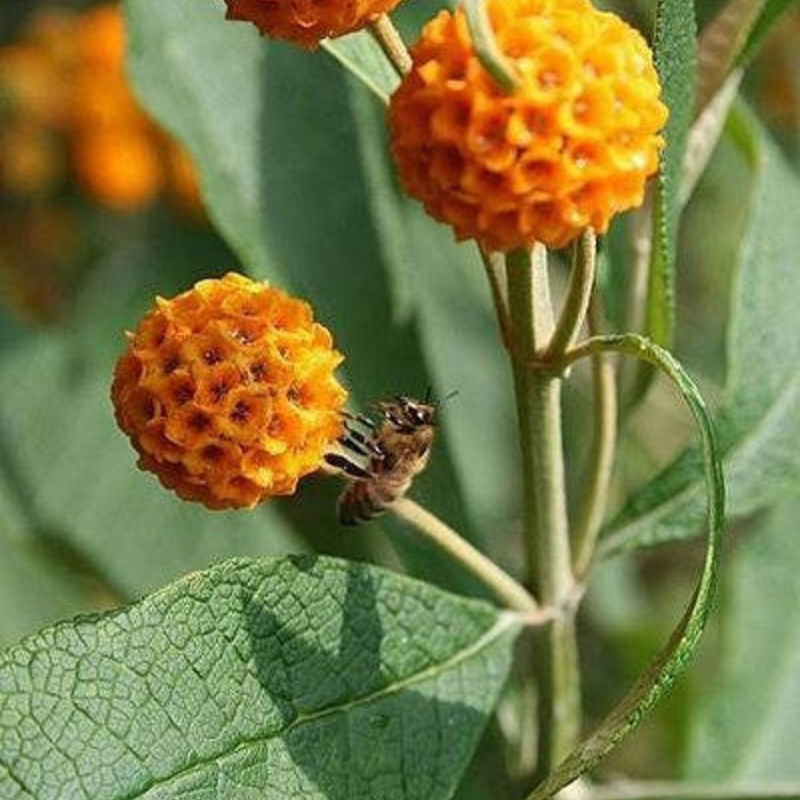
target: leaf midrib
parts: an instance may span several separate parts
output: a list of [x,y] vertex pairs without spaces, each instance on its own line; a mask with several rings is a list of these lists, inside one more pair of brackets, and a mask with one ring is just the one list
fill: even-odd
[[500,612],[497,622],[470,645],[455,653],[444,661],[413,674],[397,682],[354,700],[321,709],[310,714],[300,715],[277,733],[249,738],[218,754],[197,760],[193,764],[155,781],[144,789],[115,798],[112,800],[141,800],[153,792],[175,781],[202,770],[212,763],[228,759],[240,752],[260,745],[271,740],[283,738],[292,731],[306,724],[312,723],[331,715],[369,704],[420,683],[475,656],[488,647],[508,631],[520,625],[518,615],[513,612]]

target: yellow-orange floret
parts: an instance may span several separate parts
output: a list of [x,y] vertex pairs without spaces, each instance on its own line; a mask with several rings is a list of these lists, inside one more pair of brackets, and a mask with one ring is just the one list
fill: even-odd
[[330,332],[314,320],[310,305],[268,285],[231,273],[220,279],[204,280],[172,300],[157,299],[156,306],[142,321],[117,365],[111,393],[118,423],[140,455],[139,466],[156,474],[163,485],[187,500],[199,501],[211,509],[251,507],[269,497],[294,493],[298,479],[320,467],[325,450],[342,434],[340,412],[347,395],[333,374],[344,357],[334,349]]
[[645,181],[657,168],[667,110],[659,100],[660,86],[649,48],[639,33],[613,14],[596,10],[588,0],[488,0],[489,20],[499,48],[518,81],[516,90],[507,94],[485,70],[474,50],[465,11],[442,11],[424,29],[420,40],[412,50],[413,67],[391,100],[389,113],[393,154],[407,192],[423,202],[430,215],[453,226],[457,239],[476,238],[485,249],[506,251],[538,242],[557,248],[567,244],[589,225],[604,233],[613,214],[642,204]]
[[364,27],[381,15],[392,10],[401,0],[225,0],[228,9],[227,18],[248,21],[256,25],[262,34],[292,42],[308,49],[315,49],[322,39],[344,35]]

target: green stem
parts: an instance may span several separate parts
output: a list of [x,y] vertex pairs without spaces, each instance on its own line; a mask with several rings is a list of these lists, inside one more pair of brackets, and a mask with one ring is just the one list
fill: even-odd
[[393,512],[410,524],[423,536],[444,550],[482,581],[509,608],[526,615],[526,620],[530,625],[541,624],[551,618],[551,614],[544,612],[527,590],[486,556],[475,548],[455,531],[437,517],[409,498],[403,497],[392,503],[390,507]]
[[[573,533],[574,568],[577,579],[581,581],[585,578],[594,555],[597,539],[606,508],[612,473],[617,433],[617,399],[616,370],[611,356],[604,354],[595,354],[591,360],[592,367],[593,411],[594,429],[589,461],[588,476]],[[589,328],[592,336],[600,331],[600,312],[596,302],[592,302],[589,309]]]
[[384,13],[378,16],[369,26],[373,36],[401,78],[411,71],[413,64],[411,56],[405,43],[388,15]]
[[574,343],[585,319],[594,287],[596,263],[596,237],[592,228],[587,228],[575,244],[574,255],[569,284],[563,308],[557,326],[549,343],[542,356],[542,360],[547,361],[555,360]]
[[576,743],[579,730],[580,708],[578,662],[573,613],[570,609],[570,598],[574,584],[571,566],[560,406],[562,382],[561,375],[541,367],[536,357],[551,340],[554,327],[548,280],[545,248],[537,245],[533,252],[518,250],[507,255],[508,294],[511,322],[511,349],[522,456],[523,498],[523,519],[531,585],[543,607],[563,610],[542,633],[537,648],[536,668],[539,697],[537,778],[541,779],[550,773]]
[[511,325],[509,315],[507,300],[505,296],[503,284],[503,256],[498,253],[488,253],[478,246],[479,253],[483,264],[490,288],[501,338],[505,347],[509,349]]

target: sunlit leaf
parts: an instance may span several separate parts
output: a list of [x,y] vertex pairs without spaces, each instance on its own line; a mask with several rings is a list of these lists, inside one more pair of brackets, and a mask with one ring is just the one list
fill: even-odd
[[107,800],[138,797],[207,800],[347,800],[358,797],[403,797],[409,800],[444,800],[452,796],[508,672],[518,625],[516,618],[481,602],[464,599],[378,568],[329,559],[307,557],[261,561],[235,560],[189,576],[125,610],[54,626],[0,655],[0,796],[22,800]]

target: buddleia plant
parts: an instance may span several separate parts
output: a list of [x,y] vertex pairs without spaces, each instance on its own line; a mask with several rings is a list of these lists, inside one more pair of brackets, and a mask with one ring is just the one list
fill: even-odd
[[[786,212],[800,201],[798,177],[738,93],[762,37],[790,3],[730,1],[698,32],[692,0],[658,0],[651,25],[634,3],[603,11],[587,0],[469,0],[457,5],[367,0],[126,0],[129,70],[149,112],[188,149],[199,169],[206,212],[229,250],[209,272],[153,270],[131,303],[108,301],[94,381],[62,407],[78,420],[68,468],[83,481],[72,511],[71,491],[40,501],[95,582],[94,615],[53,623],[0,653],[0,798],[47,800],[145,798],[379,800],[579,797],[800,797],[795,766],[775,768],[778,783],[734,781],[749,735],[766,715],[752,697],[772,648],[788,664],[787,638],[797,606],[782,512],[768,510],[791,492],[800,469],[794,366],[797,228]],[[690,668],[715,603],[724,531],[764,513],[763,544],[776,550],[775,593],[786,598],[786,623],[771,615],[756,656],[735,642],[690,731],[684,781],[619,780],[625,760],[609,761]],[[679,226],[717,146],[738,154],[745,235],[728,246],[740,258],[728,328],[727,384],[724,390],[676,355],[687,321],[675,295],[688,276]],[[598,583],[612,596],[630,590],[622,569],[609,578],[604,566],[656,545],[697,538],[695,569],[677,623],[643,659],[633,682],[620,669],[607,692],[591,619]],[[679,413],[695,439],[643,487],[625,478],[641,468],[647,440]],[[746,643],[752,590],[747,580],[762,553],[749,537],[734,553],[732,601],[721,612]],[[653,574],[675,569],[665,550],[654,548],[645,561]],[[740,234],[712,209],[714,237]],[[792,742],[798,727],[783,720],[774,728]],[[73,364],[56,344],[54,363]],[[46,348],[29,363],[48,365]]]

